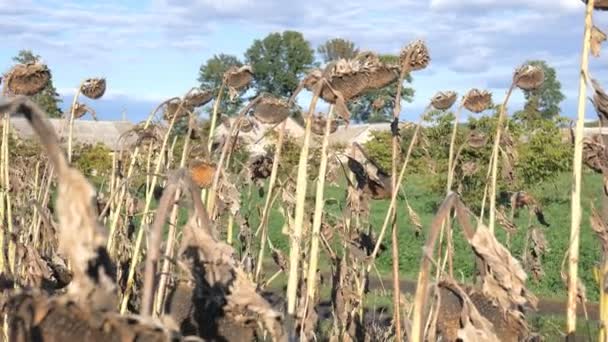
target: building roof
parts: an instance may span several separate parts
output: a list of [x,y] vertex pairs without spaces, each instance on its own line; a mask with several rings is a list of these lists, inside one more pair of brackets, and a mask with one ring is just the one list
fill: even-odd
[[[73,138],[75,142],[80,143],[94,144],[101,143],[107,147],[115,151],[121,147],[118,144],[119,138],[124,132],[132,128],[134,124],[128,121],[102,121],[84,120],[80,119],[74,121],[73,134]],[[11,119],[11,126],[19,137],[23,139],[28,139],[35,138],[35,133],[25,117],[16,116]],[[69,132],[66,119],[49,119],[61,139],[67,140]]]

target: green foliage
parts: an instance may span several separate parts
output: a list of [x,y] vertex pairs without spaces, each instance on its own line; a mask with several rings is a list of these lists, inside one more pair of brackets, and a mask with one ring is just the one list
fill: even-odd
[[560,103],[566,98],[561,91],[561,84],[557,78],[556,70],[544,61],[540,60],[535,60],[525,62],[540,67],[544,70],[545,78],[543,85],[539,89],[528,91],[524,91],[526,102],[524,109],[516,114],[517,117],[527,122],[542,118],[548,119],[556,117],[560,114]]
[[[219,55],[215,55],[209,59],[199,68],[199,80],[201,89],[210,90],[217,93],[223,80],[223,76],[229,68],[235,66],[239,67],[244,64],[235,56],[221,53]],[[238,97],[231,102],[228,98],[228,91],[226,88],[222,95],[222,100],[220,104],[219,111],[220,113],[228,115],[236,115],[243,101]],[[207,108],[208,113],[212,113],[212,106]]]
[[317,52],[321,55],[324,62],[327,63],[333,61],[338,60],[342,58],[347,59],[354,58],[358,54],[359,50],[352,41],[340,38],[335,38],[327,40],[325,43],[317,47]]
[[[349,109],[352,115],[351,119],[355,122],[388,122],[392,121],[393,115],[393,111],[397,89],[397,82],[396,82],[382,89],[370,91],[353,101],[349,102]],[[401,100],[409,103],[413,101],[414,89],[406,86],[413,81],[409,73],[405,78],[401,96]],[[398,56],[392,55],[381,55],[380,60],[386,63],[398,63]]]
[[[298,168],[301,150],[301,141],[298,141],[293,137],[286,133],[284,139],[282,147],[281,158],[278,171],[278,176],[284,179],[291,176],[295,181],[295,177]],[[309,179],[313,179],[317,177],[321,153],[320,144],[311,145],[309,149],[308,168],[307,166]],[[274,142],[265,147],[267,153],[274,155],[276,149],[278,134],[272,130],[267,133],[270,140]]]
[[111,155],[112,151],[100,143],[93,146],[91,145],[81,145],[77,147],[74,156],[74,163],[78,169],[88,176],[92,176],[103,177],[108,175],[112,168],[112,157]]
[[387,172],[391,173],[392,165],[392,136],[390,131],[371,131],[371,139],[366,142],[363,146],[365,150],[369,157]]
[[314,52],[311,48],[309,42],[305,40],[301,33],[294,31],[285,31],[282,33],[271,33],[262,40],[255,40],[252,45],[245,53],[247,63],[253,67],[254,71],[255,87],[258,92],[267,92],[279,96],[289,97],[296,88],[299,83],[299,79],[304,76],[307,70],[313,66],[314,58]]
[[[47,86],[39,93],[31,97],[32,100],[48,113],[49,117],[54,118],[58,118],[62,116],[62,112],[59,107],[62,101],[53,84],[52,75],[51,72],[51,77]],[[30,50],[20,50],[17,56],[13,57],[13,61],[19,63],[23,64],[38,61],[42,58],[38,55],[36,55]]]
[[527,143],[521,144],[519,151],[519,161],[517,169],[520,176],[523,188],[527,188],[539,183],[553,179],[556,174],[569,170],[572,162],[572,149],[568,143],[563,141],[561,132],[555,120],[544,119],[536,122],[534,129],[527,133],[528,137]]

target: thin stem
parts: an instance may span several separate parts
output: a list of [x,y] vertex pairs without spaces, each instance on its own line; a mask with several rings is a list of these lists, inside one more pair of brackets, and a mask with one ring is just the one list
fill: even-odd
[[321,158],[316,190],[314,215],[313,218],[309,266],[307,278],[307,294],[309,302],[312,303],[315,295],[316,287],[316,275],[318,266],[319,242],[320,229],[322,224],[323,210],[325,201],[324,196],[325,179],[326,175],[328,155],[329,138],[333,116],[334,107],[330,106],[326,121],[326,125],[324,133],[321,151]]
[[273,163],[267,191],[265,203],[262,211],[262,215],[259,226],[256,232],[256,236],[261,228],[262,234],[260,241],[260,249],[255,274],[255,280],[259,282],[259,277],[261,273],[263,262],[262,263],[265,248],[268,222],[268,218],[271,206],[271,200],[277,178],[285,133],[287,120],[284,120],[280,129],[277,143],[275,153],[273,157]]
[[214,103],[213,111],[211,120],[211,124],[209,132],[208,141],[208,152],[211,153],[211,149],[213,142],[213,140],[215,129],[217,122],[218,113],[225,87],[225,81],[222,81],[222,82],[215,100]]
[[69,125],[68,142],[68,163],[72,163],[72,151],[73,131],[73,127],[75,116],[75,111],[79,96],[80,96],[82,88],[84,84],[84,81],[82,81],[79,86],[73,98],[72,105],[70,109]]
[[570,245],[568,263],[569,268],[568,287],[567,326],[567,336],[573,339],[576,328],[576,318],[578,270],[579,241],[581,218],[581,194],[582,172],[583,133],[584,127],[586,103],[586,81],[588,70],[588,63],[590,44],[590,39],[592,24],[592,16],[595,0],[588,0],[586,9],[585,20],[585,24],[579,82],[578,111],[578,116],[576,127],[573,166],[573,177],[571,211],[571,222]]
[[[391,211],[391,223],[392,228],[391,241],[393,281],[393,321],[396,333],[395,338],[395,342],[401,342],[401,335],[400,302],[399,267],[399,257],[398,234],[396,208]],[[397,192],[397,162],[399,155],[399,136],[397,127],[401,110],[401,94],[403,86],[403,81],[407,72],[407,68],[403,68],[400,74],[395,97],[393,119],[394,130],[392,138],[392,155],[391,192]]]
[[296,187],[296,201],[293,231],[290,231],[290,245],[289,268],[287,291],[287,313],[292,317],[295,315],[296,309],[300,254],[302,233],[304,224],[305,204],[307,188],[307,178],[308,158],[311,135],[312,119],[323,84],[320,80],[316,86],[310,105],[306,122],[303,146],[301,150],[298,168]]
[[497,175],[498,165],[499,147],[501,136],[503,123],[506,116],[506,106],[516,83],[512,83],[509,89],[502,105],[501,104],[499,115],[494,143],[492,154],[491,169],[492,169],[489,198],[490,200],[489,225],[489,229],[492,234],[494,233],[496,204],[496,195]]

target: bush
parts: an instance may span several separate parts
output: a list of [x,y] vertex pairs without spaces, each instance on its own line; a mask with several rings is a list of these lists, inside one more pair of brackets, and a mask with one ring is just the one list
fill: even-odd
[[100,143],[93,146],[91,145],[81,145],[76,148],[74,152],[74,159],[73,161],[77,168],[83,172],[87,176],[104,177],[112,170],[112,157],[111,155],[112,151],[104,145]]
[[529,132],[527,142],[522,144],[519,149],[519,161],[517,170],[521,180],[521,187],[528,188],[539,183],[554,179],[559,174],[570,169],[573,156],[573,152],[570,145],[562,140],[562,135],[557,121],[548,119],[536,121],[534,128]]

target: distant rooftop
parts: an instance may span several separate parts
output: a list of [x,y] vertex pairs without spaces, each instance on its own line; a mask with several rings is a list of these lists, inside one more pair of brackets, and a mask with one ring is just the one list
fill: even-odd
[[[120,136],[126,131],[132,128],[134,124],[128,121],[103,121],[83,120],[79,119],[74,121],[73,134],[73,138],[76,143],[96,144],[101,143],[107,147],[115,151],[119,149],[118,141]],[[36,139],[34,131],[28,122],[24,117],[17,116],[11,118],[11,126],[20,138],[27,139]],[[60,138],[67,141],[68,135],[68,127],[65,119],[48,119],[54,127]]]

